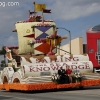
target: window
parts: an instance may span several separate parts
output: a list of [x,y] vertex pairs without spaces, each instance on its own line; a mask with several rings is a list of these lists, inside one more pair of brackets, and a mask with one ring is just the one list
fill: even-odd
[[98,39],[97,42],[97,49],[99,53],[100,51],[100,39]]

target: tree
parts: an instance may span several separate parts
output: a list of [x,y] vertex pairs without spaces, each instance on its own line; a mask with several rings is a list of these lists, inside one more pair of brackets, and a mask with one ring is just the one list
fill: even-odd
[[2,46],[2,49],[0,51],[0,55],[3,55],[4,57],[5,67],[6,65],[6,53],[5,46]]
[[0,67],[5,67],[5,62],[6,61],[2,60],[0,65],[2,66]]

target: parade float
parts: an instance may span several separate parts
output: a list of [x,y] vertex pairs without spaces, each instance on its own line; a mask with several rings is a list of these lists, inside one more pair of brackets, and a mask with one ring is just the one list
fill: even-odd
[[[53,89],[72,88],[88,86],[100,85],[100,83],[99,74],[95,73],[93,73],[93,65],[91,61],[89,61],[89,58],[87,54],[79,55],[68,54],[62,55],[56,55],[57,51],[57,47],[62,41],[62,40],[68,38],[65,36],[61,37],[63,36],[58,35],[55,22],[51,20],[45,20],[44,17],[44,13],[51,13],[51,10],[46,9],[46,5],[44,4],[35,4],[34,2],[34,10],[32,13],[29,9],[29,16],[28,20],[24,21],[19,21],[15,23],[15,25],[16,29],[12,31],[18,33],[18,47],[16,46],[11,47],[7,46],[5,47],[6,53],[6,57],[8,61],[8,66],[3,69],[0,73],[0,89],[13,90],[29,91],[36,90],[46,90]],[[57,73],[59,69],[62,66],[66,71],[66,69],[67,64],[73,71],[73,76],[75,80],[73,83],[66,83],[60,84],[56,81],[60,78],[59,77]],[[42,12],[42,16],[38,16],[37,13],[38,11]],[[80,79],[81,77],[81,80],[77,80]]]

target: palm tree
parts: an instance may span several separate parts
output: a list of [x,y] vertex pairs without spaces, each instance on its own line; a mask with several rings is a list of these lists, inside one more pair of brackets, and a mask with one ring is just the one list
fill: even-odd
[[5,46],[2,46],[2,49],[0,51],[0,55],[4,55],[4,59],[5,65],[6,67],[6,53]]

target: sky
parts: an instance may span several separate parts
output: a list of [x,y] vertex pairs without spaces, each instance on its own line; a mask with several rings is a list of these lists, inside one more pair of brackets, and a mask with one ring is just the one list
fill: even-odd
[[[0,29],[0,48],[3,46],[18,46],[18,42],[17,33],[11,31],[15,29],[14,23],[18,21],[27,20],[28,18],[28,10],[34,11],[33,3],[34,2],[35,2],[39,4],[46,4],[46,8],[49,9],[51,9],[51,14],[44,14],[44,18],[47,19],[53,20],[56,22],[56,26],[59,27],[65,28],[71,32],[71,39],[77,38],[78,37],[82,37],[83,39],[83,43],[86,43],[86,31],[90,28],[100,24],[100,0],[33,0],[0,0],[0,24],[1,22]],[[69,37],[69,35],[67,31],[63,29],[59,29],[58,32],[58,34],[63,36],[67,36]],[[12,6],[7,6],[8,2],[18,2],[18,5]],[[66,44],[67,43],[69,38],[63,41],[62,44]],[[39,15],[41,14],[40,12]]]

